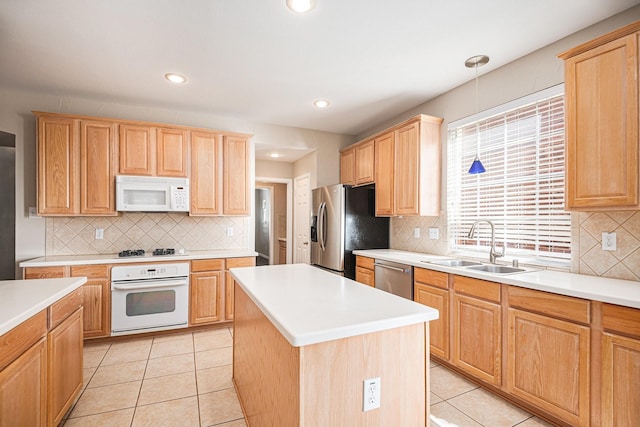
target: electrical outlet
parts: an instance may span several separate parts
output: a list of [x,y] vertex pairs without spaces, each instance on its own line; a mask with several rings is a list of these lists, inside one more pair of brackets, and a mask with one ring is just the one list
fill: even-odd
[[417,227],[415,228],[414,229],[414,238],[419,238],[420,236],[420,229],[421,228]]
[[95,238],[96,240],[100,240],[104,238],[104,229],[100,228],[96,228],[95,231]]
[[227,227],[226,232],[227,236],[231,237],[232,236],[234,235],[234,228],[232,227]]
[[363,412],[378,408],[380,407],[380,377],[364,380],[363,385]]
[[28,217],[31,218],[36,218],[37,216],[37,212],[36,207],[29,207],[28,210]]
[[439,229],[434,227],[430,228],[429,229],[429,239],[435,240],[439,239]]
[[612,232],[611,233],[603,232],[602,235],[602,250],[609,251],[615,251],[617,246],[616,235],[616,233]]

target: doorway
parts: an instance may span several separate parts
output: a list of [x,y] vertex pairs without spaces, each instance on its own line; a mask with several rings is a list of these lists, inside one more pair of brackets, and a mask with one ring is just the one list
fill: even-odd
[[258,254],[256,265],[279,264],[291,263],[291,244],[289,244],[292,234],[292,193],[292,180],[288,179],[256,177],[255,186],[255,213],[254,217],[255,239],[255,249]]
[[0,192],[0,280],[12,280],[16,278],[15,250],[15,168],[16,147],[15,149],[15,135],[10,133],[0,131],[0,181],[3,187],[2,192]]

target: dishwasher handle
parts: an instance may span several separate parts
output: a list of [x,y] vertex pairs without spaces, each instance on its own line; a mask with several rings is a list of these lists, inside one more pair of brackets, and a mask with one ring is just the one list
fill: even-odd
[[409,269],[407,268],[400,268],[383,264],[375,263],[374,262],[374,266],[375,266],[396,271],[404,273],[409,273]]

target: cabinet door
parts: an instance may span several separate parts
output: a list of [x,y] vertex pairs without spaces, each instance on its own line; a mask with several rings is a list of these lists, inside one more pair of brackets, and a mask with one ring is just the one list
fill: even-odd
[[589,327],[511,308],[508,311],[508,374],[506,380],[508,392],[523,399],[573,425],[588,425],[590,415],[589,404],[590,389],[589,374],[590,334]]
[[[394,177],[395,215],[417,215],[419,212],[419,189],[418,185],[420,161],[419,150],[419,123],[413,123],[398,129],[395,133],[395,156]],[[423,167],[429,167],[427,164]]]
[[463,295],[455,294],[453,299],[454,309],[453,325],[454,331],[454,347],[452,362],[457,366],[478,378],[497,386],[501,386],[501,305]]
[[55,266],[53,267],[29,267],[24,269],[23,273],[24,279],[32,279],[55,278],[61,278],[66,276],[66,268],[63,266]]
[[82,308],[82,306],[48,334],[48,410],[49,424],[54,426],[58,425],[80,391],[83,381],[83,341]]
[[115,208],[115,191],[114,184],[116,152],[115,152],[116,124],[111,122],[89,121],[81,120],[80,143],[80,213],[90,215],[117,215]]
[[429,322],[429,327],[430,349],[431,353],[443,359],[448,360],[450,355],[449,350],[449,291],[444,289],[440,289],[423,283],[415,282],[414,287],[414,301],[430,307],[436,308],[439,312],[439,319]]
[[79,175],[78,164],[79,154],[77,137],[76,120],[69,118],[47,117],[38,117],[38,174],[37,178],[38,210],[39,215],[76,215],[79,211],[78,201],[79,197]]
[[79,266],[72,266],[71,271],[71,277],[87,276],[88,280],[82,287],[83,315],[83,324],[84,338],[97,338],[110,336],[111,330],[110,320],[111,318],[111,294],[109,272],[110,265],[83,265]]
[[205,272],[192,273],[190,281],[190,325],[195,325],[213,323],[221,320],[220,309],[220,303],[223,274],[222,270]]
[[374,287],[375,285],[375,274],[374,270],[367,269],[362,267],[356,266],[355,277],[355,281]]
[[191,204],[190,215],[218,215],[222,213],[221,204],[221,181],[222,183],[221,168],[220,141],[218,135],[200,132],[191,132],[191,173],[190,192]]
[[392,132],[379,137],[375,139],[375,153],[374,157],[375,165],[375,181],[376,185],[375,198],[375,216],[390,216],[394,214],[394,133]]
[[355,178],[355,149],[351,148],[340,153],[340,183],[347,185],[355,185],[356,181]]
[[223,173],[224,177],[223,206],[223,214],[228,215],[249,215],[250,208],[249,195],[249,143],[246,138],[233,136],[224,136],[223,141]]
[[156,148],[157,154],[157,166],[156,173],[158,176],[181,177],[188,177],[188,162],[189,132],[180,129],[164,128],[157,128],[157,144]]
[[43,338],[12,363],[0,372],[0,421],[10,420],[12,426],[38,426],[43,427],[47,425],[47,353],[46,338]]
[[155,134],[152,127],[139,125],[125,124],[120,124],[119,129],[119,165],[120,174],[141,175],[154,175],[156,167],[155,163],[156,153]]
[[[234,281],[233,277],[229,271],[226,271],[225,282],[225,320],[232,320],[234,317]],[[255,257],[243,257],[239,258],[230,258],[226,260],[226,265],[228,269],[238,267],[246,267],[255,266],[256,261]]]
[[355,157],[356,175],[355,180],[357,185],[372,183],[374,182],[374,173],[375,167],[374,160],[375,156],[374,141],[373,140],[359,144],[355,148]]
[[607,208],[628,208],[638,206],[638,80],[638,42],[636,34],[631,34],[565,60],[566,130],[566,207],[570,209]]
[[602,339],[602,425],[607,427],[622,426],[640,426],[640,406],[637,401],[640,394],[640,340],[628,338],[613,334],[603,333]]

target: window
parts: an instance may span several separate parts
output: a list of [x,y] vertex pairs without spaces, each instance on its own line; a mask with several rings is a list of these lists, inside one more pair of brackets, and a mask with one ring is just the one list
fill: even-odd
[[[495,224],[496,243],[506,248],[506,256],[523,256],[567,262],[570,258],[571,216],[564,208],[564,99],[562,86],[557,86],[488,111],[450,124],[448,128],[448,217],[451,251],[479,251],[486,254],[490,245],[490,226],[479,225],[473,238],[468,238],[468,231],[476,219],[489,219]],[[486,169],[486,173],[473,175],[467,173],[477,153]]]

